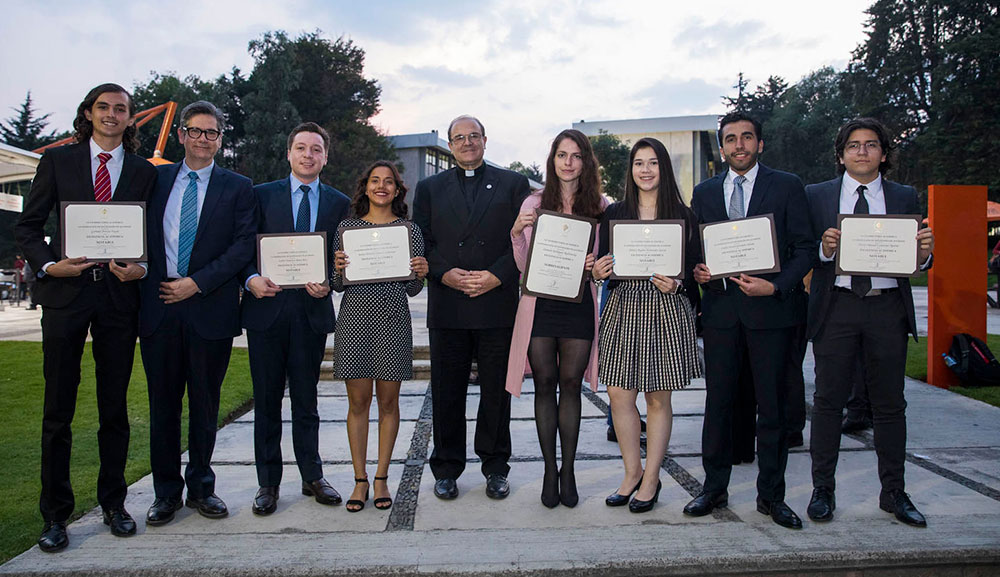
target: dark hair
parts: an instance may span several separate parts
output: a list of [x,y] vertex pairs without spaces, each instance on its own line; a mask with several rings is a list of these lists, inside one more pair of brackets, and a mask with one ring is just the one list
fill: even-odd
[[304,122],[295,127],[289,134],[287,140],[287,150],[291,150],[295,136],[302,132],[308,132],[315,133],[321,136],[324,144],[324,149],[329,153],[330,137],[327,131],[322,127],[316,123],[312,122]]
[[[91,110],[99,97],[106,93],[121,93],[126,95],[128,102],[129,117],[133,118],[135,114],[135,107],[133,99],[130,93],[120,85],[112,83],[104,83],[90,90],[78,107],[76,116],[73,122],[74,137],[78,143],[87,142],[93,135],[93,123],[85,117],[85,111]],[[122,144],[127,152],[134,153],[138,150],[140,143],[137,137],[137,129],[134,123],[124,129]]]
[[580,150],[583,165],[579,180],[579,187],[573,197],[572,214],[592,218],[599,218],[603,212],[603,207],[598,163],[589,138],[580,131],[573,129],[567,129],[559,133],[552,143],[546,166],[546,178],[542,192],[540,208],[546,210],[559,211],[563,209],[560,182],[556,175],[555,160],[557,149],[562,141],[568,139],[576,143]]
[[180,123],[181,127],[186,127],[188,122],[193,116],[202,114],[211,115],[216,117],[218,129],[221,133],[225,128],[225,120],[221,111],[214,105],[207,101],[201,100],[190,103],[182,109]]
[[888,128],[877,119],[869,117],[851,119],[840,128],[835,139],[835,158],[838,174],[843,174],[847,168],[839,161],[843,158],[846,145],[851,134],[857,129],[867,129],[876,133],[885,159],[879,166],[879,171],[883,175],[892,168],[892,158],[895,148],[890,138]]
[[449,143],[451,140],[451,133],[454,126],[457,122],[464,120],[471,120],[477,123],[480,129],[481,134],[485,137],[485,129],[481,121],[477,118],[473,116],[469,115],[460,115],[452,120],[449,125],[447,133]]
[[735,111],[727,114],[722,117],[719,122],[719,126],[717,137],[720,148],[723,144],[723,130],[726,125],[742,121],[750,122],[753,126],[756,137],[758,141],[763,141],[762,124],[758,120],[741,111]]
[[353,217],[361,218],[369,212],[370,202],[366,194],[367,184],[372,172],[379,167],[387,167],[391,171],[397,187],[397,194],[392,201],[391,208],[392,213],[399,218],[408,218],[408,206],[404,199],[408,190],[401,178],[397,168],[391,161],[379,160],[371,164],[364,172],[358,183],[352,203]]
[[641,148],[652,148],[657,158],[659,166],[659,183],[657,199],[657,219],[678,219],[687,218],[690,210],[684,203],[674,175],[671,159],[664,145],[658,139],[646,137],[639,140],[631,149],[627,171],[624,201],[630,219],[639,219],[638,187],[634,179],[632,168],[636,154]]

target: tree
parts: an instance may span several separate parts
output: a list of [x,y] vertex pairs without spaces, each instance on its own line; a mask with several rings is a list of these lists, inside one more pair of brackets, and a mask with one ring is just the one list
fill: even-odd
[[[193,74],[182,79],[171,72],[163,73],[151,72],[151,78],[144,84],[136,84],[133,89],[133,98],[138,112],[173,100],[179,105],[170,130],[171,135],[165,146],[163,158],[177,163],[184,158],[184,149],[176,137],[176,129],[180,124],[180,112],[184,106],[198,100],[207,100],[214,103],[215,88],[212,82],[202,80]],[[165,117],[161,114],[158,118],[145,125],[138,132],[140,143],[139,154],[147,158],[152,156]],[[223,138],[223,151],[229,150],[232,146],[228,133]],[[221,159],[219,163],[231,168],[230,164]]]
[[536,163],[532,163],[529,167],[518,161],[513,161],[508,167],[508,169],[523,175],[529,179],[533,180],[539,183],[544,183],[544,175],[541,167]]
[[624,199],[625,180],[629,166],[630,147],[621,141],[619,137],[601,129],[598,136],[590,138],[592,144],[600,166],[600,173],[603,192],[614,199],[619,200]]
[[9,145],[30,151],[55,141],[54,131],[43,134],[48,124],[49,113],[38,117],[34,107],[29,89],[24,100],[19,109],[15,109],[16,115],[4,121],[0,121],[0,138]]

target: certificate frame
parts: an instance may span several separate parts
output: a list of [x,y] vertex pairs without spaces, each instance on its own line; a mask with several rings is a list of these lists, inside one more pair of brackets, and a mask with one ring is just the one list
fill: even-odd
[[76,207],[91,207],[120,212],[122,208],[140,207],[139,229],[141,233],[141,239],[135,239],[137,244],[141,242],[141,255],[134,257],[122,257],[111,255],[102,257],[97,255],[76,255],[80,256],[86,256],[88,262],[105,263],[115,260],[117,262],[144,262],[148,260],[146,218],[146,201],[111,201],[107,202],[87,201],[61,201],[60,206],[59,232],[61,245],[60,249],[62,258],[70,258],[67,249],[67,213],[71,211]]
[[[720,278],[728,278],[741,274],[756,275],[781,272],[775,224],[773,212],[745,218],[719,221],[711,223],[704,223],[700,225],[700,231],[705,259],[711,273],[710,280],[716,280]],[[713,272],[711,264],[707,262],[708,247],[711,243],[706,238],[706,229],[725,228],[739,226],[739,223],[762,219],[767,220],[771,238],[771,251],[773,266],[769,267],[751,267],[719,273]]]
[[538,220],[545,216],[582,222],[590,225],[589,239],[584,259],[587,253],[592,253],[595,240],[595,233],[598,220],[575,215],[570,215],[555,211],[536,209],[536,224],[533,228],[533,234],[529,245],[525,269],[521,278],[521,288],[522,294],[536,297],[575,303],[582,303],[586,282],[586,275],[585,264],[580,267],[580,279],[578,288],[574,297],[566,297],[559,295],[555,295],[529,289],[527,285],[532,269],[532,258],[534,254],[538,228]]
[[[680,226],[680,265],[678,274],[675,275],[667,274],[670,278],[679,279],[685,279],[685,259],[687,247],[687,224],[685,220],[679,219],[645,220],[633,219],[623,219],[609,221],[609,253],[616,254],[615,247],[615,228],[623,225]],[[649,275],[618,275],[613,268],[609,278],[617,280],[638,279],[648,279],[653,273]]]
[[[409,254],[407,261],[413,258],[413,246],[412,223],[408,221],[392,222],[394,223],[342,227],[338,229],[339,241],[340,250],[346,252],[350,258],[350,251],[345,249],[344,234],[346,232],[357,230],[374,231],[387,228],[402,227],[406,229],[407,245],[407,249]],[[396,282],[413,280],[417,274],[411,270],[408,275],[387,277],[376,277],[360,278],[352,280],[347,277],[346,270],[341,274],[343,285],[345,286],[386,282]]]
[[[315,232],[285,233],[277,233],[257,234],[256,259],[257,270],[260,275],[271,278],[265,269],[263,243],[265,239],[282,238],[313,237],[321,237],[324,278],[319,284],[326,286],[329,284],[329,261],[327,238],[325,231],[317,231]],[[304,288],[307,282],[297,283],[283,283],[275,281],[282,288]]]
[[870,270],[860,269],[843,269],[841,258],[844,251],[840,249],[843,245],[844,236],[842,235],[835,259],[835,270],[838,275],[853,275],[874,276],[892,278],[911,278],[920,274],[919,251],[919,243],[915,239],[915,234],[920,231],[923,216],[915,214],[907,214],[903,215],[897,214],[890,215],[838,214],[837,223],[837,229],[843,231],[843,220],[897,220],[914,221],[916,225],[914,236],[913,268],[912,272],[906,273],[893,272],[874,269]]

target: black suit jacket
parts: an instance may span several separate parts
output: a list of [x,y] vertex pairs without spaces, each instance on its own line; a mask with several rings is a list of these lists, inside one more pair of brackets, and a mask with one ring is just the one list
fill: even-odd
[[[524,175],[487,165],[483,174],[482,187],[470,214],[460,187],[457,167],[422,180],[416,186],[413,219],[423,232],[429,266],[428,285],[428,328],[475,329],[512,327],[517,307],[519,272],[513,258],[510,231],[524,199],[531,191]],[[455,267],[467,270],[488,270],[502,282],[500,286],[473,299],[441,282],[443,274]]]
[[[815,237],[820,238],[825,230],[837,227],[837,217],[840,212],[840,198],[843,176],[835,179],[807,186],[806,190],[811,218],[813,224]],[[811,283],[808,316],[807,336],[810,340],[819,334],[827,316],[831,292],[836,279],[835,261],[823,262],[818,259],[818,246],[816,252],[816,263]],[[913,187],[896,183],[883,178],[882,183],[886,206],[886,214],[920,214],[916,191]],[[908,278],[898,278],[897,282],[907,311],[907,324],[909,332],[916,339],[917,334],[911,285]]]
[[241,334],[239,309],[240,274],[254,256],[256,236],[256,216],[257,204],[250,179],[215,165],[212,171],[199,218],[197,232],[189,263],[188,275],[198,285],[200,292],[181,302],[167,305],[159,298],[159,284],[167,279],[163,221],[167,201],[181,165],[177,163],[158,167],[159,178],[149,201],[147,226],[149,262],[148,274],[142,281],[142,302],[139,332],[141,338],[151,335],[159,326],[167,306],[184,308],[188,320],[201,337],[207,339],[221,339]]
[[[723,290],[721,280],[707,284],[702,299],[702,322],[705,327],[726,328],[734,326],[738,321],[751,329],[765,329],[789,327],[799,323],[795,307],[787,302],[794,293],[802,290],[801,280],[812,266],[818,247],[811,227],[803,185],[797,176],[760,165],[747,213],[748,217],[772,213],[774,216],[781,272],[759,275],[774,284],[779,292],[775,295],[764,297],[751,297],[744,294],[735,283],[727,282]],[[693,191],[692,207],[699,223],[710,223],[728,220],[723,186],[728,170],[699,184]]]
[[[273,297],[258,299],[249,291],[245,291],[242,302],[242,323],[244,328],[255,330],[266,330],[275,322],[289,298],[302,298],[305,305],[311,327],[316,333],[325,334],[335,331],[335,314],[331,298],[318,299],[310,296],[303,290],[282,291]],[[259,208],[257,233],[262,234],[295,232],[292,210],[290,177],[280,180],[255,186],[254,190]],[[349,198],[333,187],[320,183],[318,208],[315,232],[326,232],[329,269],[327,279],[333,275],[333,249],[339,223],[347,216],[350,206]],[[255,257],[243,271],[242,284],[253,274],[259,274]]]
[[[45,263],[61,261],[60,214],[59,203],[65,201],[95,201],[89,141],[81,143],[51,149],[44,154],[39,163],[26,206],[14,228],[15,237],[33,270],[40,271]],[[126,152],[121,175],[111,201],[147,201],[157,178],[155,167],[140,156]],[[46,275],[34,282],[33,299],[44,307],[61,308],[71,303],[79,293],[84,283],[91,282],[84,276],[58,278]],[[139,303],[139,282],[122,283],[114,274],[104,274],[114,306],[123,311],[136,311]],[[49,245],[44,242],[44,226],[54,208],[56,221],[56,232]]]

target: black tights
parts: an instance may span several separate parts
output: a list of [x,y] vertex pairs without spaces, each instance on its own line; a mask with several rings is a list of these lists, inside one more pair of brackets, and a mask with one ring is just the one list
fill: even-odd
[[[534,402],[536,426],[545,467],[542,496],[542,502],[551,507],[560,501],[569,506],[574,506],[578,498],[575,481],[574,466],[581,420],[581,390],[583,374],[589,361],[592,341],[581,339],[544,337],[532,337],[528,349],[528,358],[532,371],[535,391]],[[556,434],[558,430],[562,453],[562,469],[557,468],[556,457]],[[559,391],[557,402],[557,387]]]

